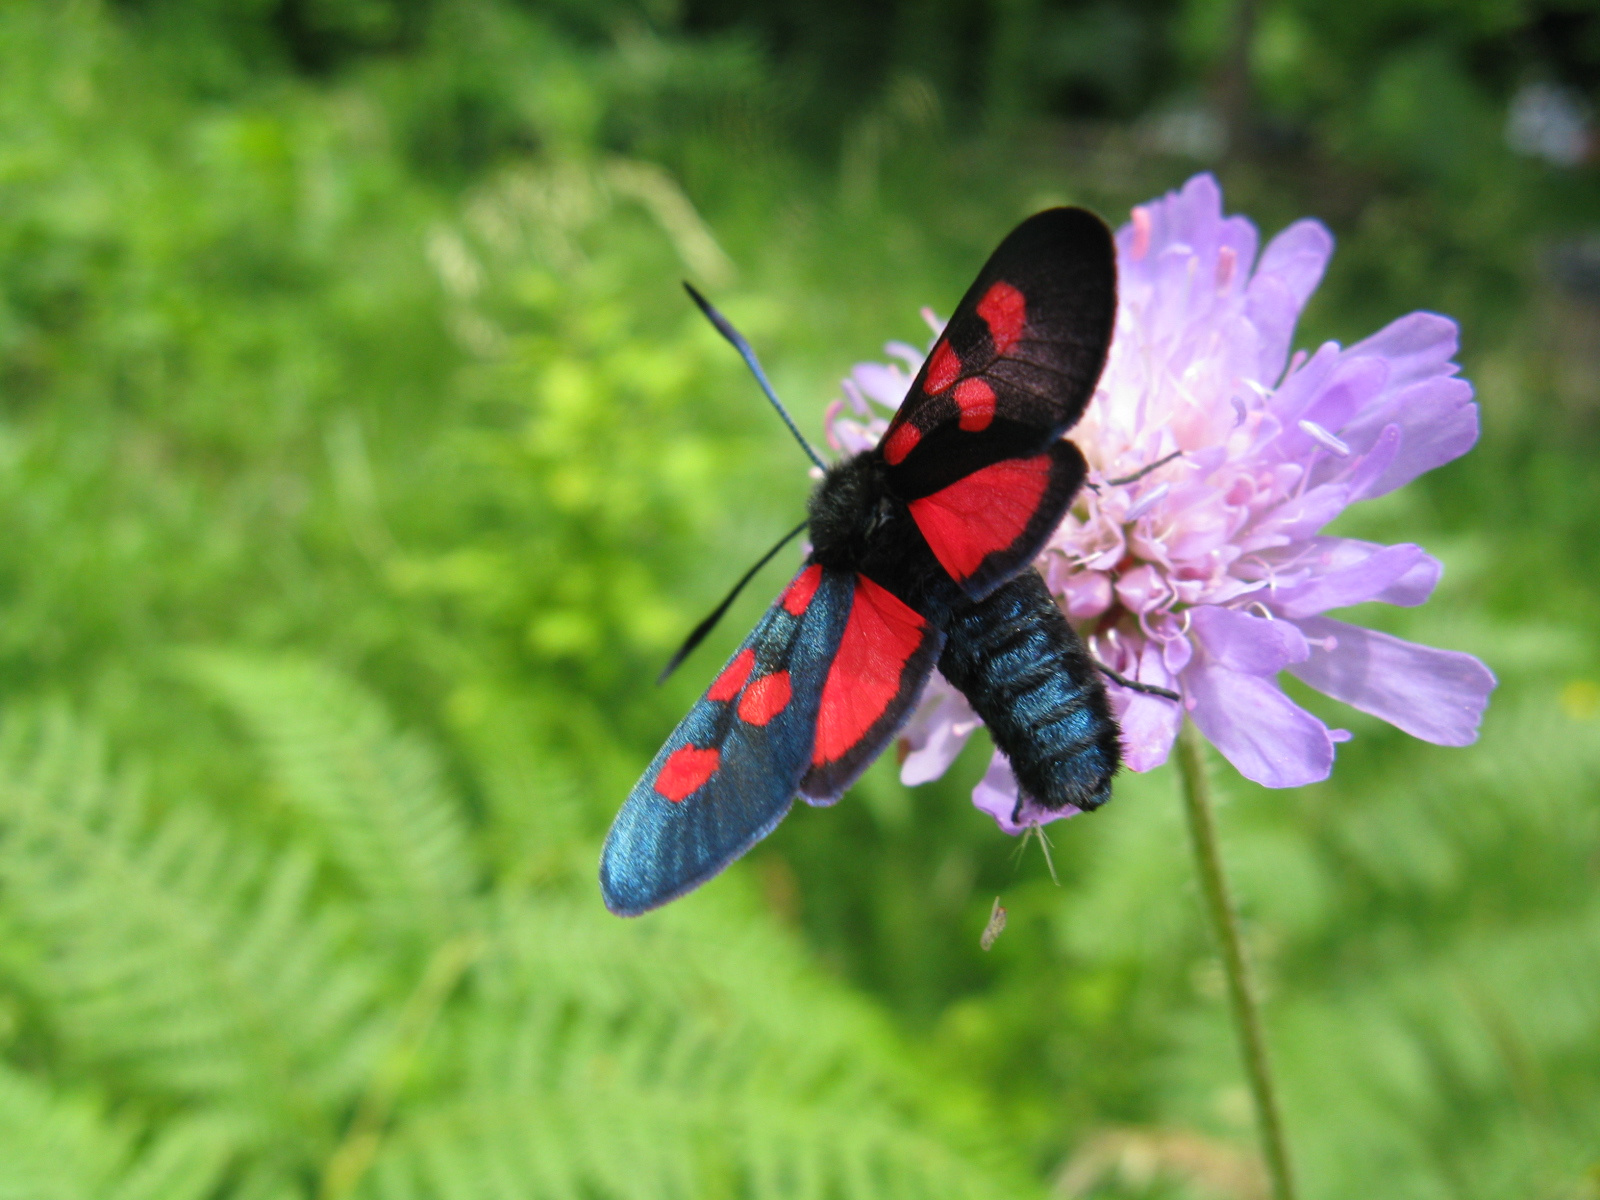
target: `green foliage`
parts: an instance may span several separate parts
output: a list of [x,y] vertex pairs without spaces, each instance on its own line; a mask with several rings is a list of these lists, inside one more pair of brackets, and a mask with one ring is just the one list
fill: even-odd
[[391,730],[374,700],[337,675],[301,663],[208,655],[195,670],[247,718],[295,823],[285,839],[249,837],[197,799],[156,809],[106,768],[100,744],[61,713],[13,716],[0,757],[0,918],[7,935],[6,967],[31,1038],[61,1072],[113,1090],[127,1119],[162,1131],[148,1145],[19,1075],[0,1075],[0,1129],[16,1126],[20,1151],[0,1171],[0,1184],[19,1196],[210,1195],[225,1167],[237,1195],[298,1194],[294,1179],[320,1179],[318,1195],[475,1197],[497,1194],[667,1195],[1004,1196],[1026,1185],[999,1168],[974,1131],[939,1115],[906,1051],[868,1005],[813,972],[788,938],[737,910],[687,913],[653,924],[624,924],[562,889],[501,889],[474,899],[462,809],[419,740]]
[[364,1076],[376,1044],[374,965],[360,954],[349,913],[312,906],[315,861],[299,847],[273,854],[266,844],[243,845],[198,805],[173,806],[156,818],[134,790],[109,779],[97,744],[57,714],[37,724],[14,718],[4,750],[6,799],[3,865],[12,958],[24,989],[71,1057],[163,1099],[196,1101],[236,1119],[262,1144],[315,1142],[321,1129]]
[[473,871],[458,805],[447,794],[437,758],[417,739],[394,733],[376,702],[331,671],[311,663],[259,661],[212,654],[198,657],[193,670],[240,715],[267,753],[283,799],[301,826],[323,839],[326,857],[339,867],[388,931],[426,944],[443,941],[467,925]]
[[[1341,246],[1300,338],[1352,340],[1413,307],[1457,315],[1486,430],[1474,454],[1348,519],[1349,535],[1425,544],[1449,570],[1424,610],[1360,615],[1405,637],[1479,652],[1503,677],[1480,746],[1439,751],[1330,704],[1328,718],[1355,731],[1330,783],[1284,795],[1229,781],[1221,831],[1259,967],[1306,1197],[1600,1196],[1600,918],[1593,906],[1600,787],[1595,308],[1541,264],[1600,218],[1593,166],[1563,170],[1512,157],[1502,138],[1507,96],[1529,78],[1594,89],[1593,15],[1562,4],[1034,3],[859,6],[396,0],[0,4],[0,888],[0,1198],[887,1196],[1251,1197],[1251,1128],[1171,778],[1125,776],[1107,811],[1053,828],[1059,885],[966,803],[987,751],[975,744],[941,783],[907,792],[883,762],[834,810],[799,812],[729,875],[659,914],[624,924],[599,907],[594,857],[619,798],[789,564],[778,564],[666,688],[648,685],[681,633],[794,518],[809,481],[735,360],[677,292],[684,275],[707,288],[750,337],[810,435],[849,363],[924,334],[917,307],[949,305],[1007,224],[1044,203],[1088,202],[1112,217],[1209,164],[1266,234],[1308,212],[1330,221]],[[1226,159],[1208,108],[1245,74]],[[1011,921],[990,953],[977,940],[997,893]]]
[[168,1121],[154,1139],[140,1139],[135,1128],[108,1120],[98,1105],[84,1098],[54,1095],[47,1087],[9,1068],[0,1068],[0,1139],[7,1151],[0,1163],[0,1195],[12,1200],[184,1200],[212,1195],[226,1161],[226,1139],[206,1122]]

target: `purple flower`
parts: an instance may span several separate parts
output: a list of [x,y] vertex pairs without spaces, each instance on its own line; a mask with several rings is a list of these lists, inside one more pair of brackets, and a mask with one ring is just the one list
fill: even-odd
[[[1257,253],[1257,232],[1248,219],[1222,216],[1220,188],[1203,174],[1175,193],[1138,208],[1117,235],[1120,300],[1111,354],[1094,398],[1072,436],[1090,463],[1090,481],[1036,563],[1095,657],[1125,677],[1179,691],[1182,704],[1109,685],[1128,767],[1144,772],[1166,761],[1184,712],[1244,776],[1270,787],[1299,786],[1329,776],[1336,742],[1349,739],[1291,701],[1277,683],[1285,669],[1314,688],[1432,743],[1472,743],[1495,678],[1477,658],[1412,643],[1321,615],[1365,600],[1417,606],[1440,579],[1441,565],[1414,544],[1386,546],[1319,532],[1350,504],[1385,494],[1470,449],[1479,434],[1472,388],[1456,374],[1457,327],[1441,315],[1414,312],[1348,348],[1329,342],[1310,355],[1289,352],[1297,317],[1323,274],[1333,239],[1318,221],[1297,221]],[[923,355],[907,345],[888,347],[906,366],[858,365],[827,420],[834,447],[852,452],[873,443],[886,423],[870,406],[897,407]],[[910,784],[942,775],[979,722],[958,692],[936,676],[907,729],[902,777]],[[973,799],[1010,832],[1017,785],[998,754]],[[1128,485],[1108,486],[1176,452],[1183,454]],[[1062,815],[1024,807],[1023,826]]]

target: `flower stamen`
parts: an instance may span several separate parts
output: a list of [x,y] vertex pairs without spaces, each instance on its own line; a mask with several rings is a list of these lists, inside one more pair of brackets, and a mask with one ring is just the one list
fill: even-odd
[[1170,493],[1170,485],[1163,482],[1150,490],[1131,507],[1126,514],[1124,520],[1130,523],[1136,520],[1152,508]]
[[1339,457],[1348,457],[1351,451],[1349,446],[1320,425],[1307,419],[1302,419],[1297,422],[1298,427],[1325,448]]

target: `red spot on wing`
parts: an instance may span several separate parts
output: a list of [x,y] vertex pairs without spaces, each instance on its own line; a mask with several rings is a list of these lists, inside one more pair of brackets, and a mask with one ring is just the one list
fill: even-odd
[[1003,281],[998,281],[989,288],[975,310],[988,326],[997,355],[1007,355],[1020,338],[1026,323],[1026,305],[1024,295],[1013,286]]
[[734,699],[740,692],[754,667],[755,655],[753,648],[746,647],[721,672],[706,693],[707,700],[726,702]]
[[912,516],[943,567],[959,582],[973,575],[988,554],[1010,548],[1023,534],[1048,489],[1053,457],[1047,453],[1027,459],[1008,459],[979,470],[934,493],[909,503]]
[[924,391],[930,395],[941,393],[954,383],[961,370],[961,361],[950,347],[947,340],[941,339],[932,352],[924,385]]
[[819,565],[813,564],[805,569],[792,581],[781,600],[782,607],[792,615],[799,616],[805,612],[820,584],[823,570]]
[[849,618],[823,687],[814,742],[813,765],[822,766],[840,759],[869,731],[899,693],[904,666],[921,644],[926,630],[926,620],[883,587],[858,574]]
[[704,785],[716,772],[720,764],[720,751],[715,747],[703,749],[688,744],[673,752],[662,766],[654,785],[656,791],[670,801],[680,802]]
[[980,378],[974,377],[963,381],[956,387],[954,398],[960,410],[959,426],[964,431],[977,432],[987,428],[993,420],[997,398],[992,388]]
[[792,694],[790,678],[788,671],[780,671],[757,679],[745,691],[738,705],[738,715],[741,720],[756,726],[764,726],[777,716],[788,704]]
[[891,466],[899,465],[915,447],[922,437],[921,430],[907,420],[895,427],[884,441],[884,457]]

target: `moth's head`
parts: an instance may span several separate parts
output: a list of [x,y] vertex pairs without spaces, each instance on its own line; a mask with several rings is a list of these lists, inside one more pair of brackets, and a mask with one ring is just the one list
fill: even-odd
[[855,569],[865,557],[872,535],[889,516],[893,502],[885,478],[885,465],[881,456],[873,451],[866,451],[829,468],[813,492],[808,505],[809,535],[816,561],[829,568]]

